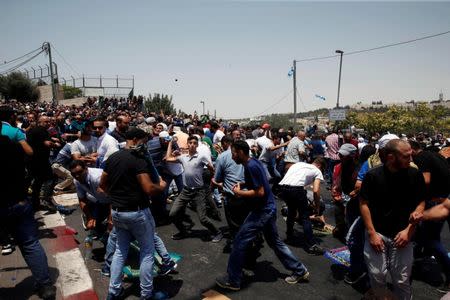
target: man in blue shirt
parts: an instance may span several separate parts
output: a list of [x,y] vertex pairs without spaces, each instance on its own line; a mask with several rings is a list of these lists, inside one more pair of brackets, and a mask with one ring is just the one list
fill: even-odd
[[240,290],[242,275],[242,268],[244,263],[246,251],[249,245],[261,231],[263,233],[268,245],[273,249],[285,268],[293,272],[291,276],[287,277],[285,281],[290,284],[294,284],[300,281],[308,281],[309,273],[303,264],[294,256],[290,250],[281,240],[278,234],[276,223],[276,207],[274,198],[262,164],[258,160],[249,157],[249,147],[247,143],[243,141],[235,141],[232,146],[232,156],[235,163],[244,165],[244,174],[246,191],[240,187],[243,183],[239,183],[234,186],[233,191],[237,197],[242,197],[249,207],[250,212],[236,235],[233,244],[233,248],[228,263],[227,276],[216,279],[216,284],[223,288],[233,290]]
[[24,132],[15,126],[17,116],[15,112],[11,107],[7,106],[0,106],[0,121],[2,122],[1,135],[6,136],[13,142],[19,143],[23,150],[25,154],[29,156],[33,155],[33,150],[26,140],[26,136],[25,136]]

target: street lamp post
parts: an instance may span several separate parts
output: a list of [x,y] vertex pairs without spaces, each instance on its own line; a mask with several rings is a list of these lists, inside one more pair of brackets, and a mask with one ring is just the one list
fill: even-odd
[[205,115],[205,102],[204,101],[200,101],[200,102],[202,105],[202,113],[203,111],[202,115]]
[[336,50],[335,53],[340,54],[340,59],[339,76],[338,84],[337,101],[336,108],[339,108],[339,104],[340,90],[341,76],[342,64],[342,60],[344,51],[340,50]]

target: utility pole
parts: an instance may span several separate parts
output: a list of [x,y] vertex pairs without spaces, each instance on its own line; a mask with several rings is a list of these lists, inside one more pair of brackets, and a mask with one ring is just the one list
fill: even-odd
[[293,60],[293,82],[294,100],[294,107],[293,123],[294,130],[296,126],[297,112],[297,95],[296,78],[296,60]]
[[57,104],[56,85],[55,87],[54,79],[53,64],[51,52],[51,46],[49,42],[44,42],[43,47],[43,48],[47,53],[49,57],[50,74],[52,90],[52,100],[53,104]]
[[344,51],[340,50],[337,50],[334,52],[340,54],[340,62],[339,75],[338,84],[337,101],[336,108],[339,108],[339,104],[340,90],[341,76],[342,64],[342,60]]

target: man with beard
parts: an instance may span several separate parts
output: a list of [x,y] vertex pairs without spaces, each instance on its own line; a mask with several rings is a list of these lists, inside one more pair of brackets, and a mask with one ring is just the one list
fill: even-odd
[[125,146],[126,140],[125,134],[127,131],[129,127],[130,119],[128,116],[124,115],[118,115],[116,119],[116,126],[115,128],[111,134],[111,136],[117,140],[119,144],[119,147],[122,148]]
[[251,207],[251,211],[240,228],[235,237],[232,251],[229,257],[227,275],[216,279],[216,284],[223,288],[231,290],[240,290],[242,278],[242,270],[247,249],[250,244],[256,237],[258,233],[262,232],[268,245],[272,248],[284,267],[293,272],[292,275],[284,279],[288,284],[294,284],[301,281],[308,281],[309,273],[303,264],[294,256],[290,250],[281,240],[278,234],[276,223],[276,207],[274,198],[263,166],[258,160],[249,157],[249,153],[250,149],[247,143],[243,141],[238,141],[233,143],[232,148],[232,157],[235,162],[244,166],[245,187],[248,189],[244,190],[240,183],[236,184],[233,189],[233,193],[238,197],[242,197],[245,202]]
[[425,184],[424,179],[420,171],[410,166],[412,150],[408,143],[399,139],[395,139],[388,142],[381,157],[383,165],[370,170],[364,178],[360,193],[360,204],[361,216],[364,222],[366,230],[366,239],[364,249],[364,253],[372,289],[377,290],[386,289],[388,271],[391,274],[394,294],[400,299],[411,299],[411,275],[413,260],[413,246],[410,242],[415,230],[415,225],[409,223],[410,214],[423,212],[425,205]]
[[118,143],[116,139],[106,133],[106,129],[108,125],[107,119],[101,116],[95,119],[93,123],[93,129],[94,133],[98,139],[97,144],[98,144],[97,149],[97,155],[98,153],[97,161],[97,165],[99,168],[103,168],[105,163],[111,154],[119,150]]
[[150,210],[148,196],[156,195],[165,189],[166,183],[160,178],[158,183],[151,179],[157,174],[152,174],[148,161],[144,158],[147,152],[146,145],[149,136],[142,130],[133,127],[127,132],[125,149],[115,152],[107,161],[99,185],[100,189],[107,193],[111,201],[112,209],[111,213],[113,222],[117,235],[116,247],[111,266],[111,277],[107,299],[123,299],[122,276],[122,269],[126,260],[130,243],[134,237],[139,242],[140,250],[140,277],[141,299],[150,299],[154,296],[152,272],[155,248],[154,239],[155,224]]

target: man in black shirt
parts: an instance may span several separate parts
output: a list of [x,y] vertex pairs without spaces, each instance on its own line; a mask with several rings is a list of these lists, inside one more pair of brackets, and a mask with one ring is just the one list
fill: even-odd
[[[0,134],[0,146],[1,151],[0,160],[0,165],[4,173],[0,182],[0,232],[5,230],[13,236],[22,253],[23,258],[32,272],[33,278],[36,282],[36,286],[39,296],[43,299],[54,299],[57,290],[51,281],[46,254],[39,241],[38,227],[31,204],[25,200],[25,176],[24,151],[21,144],[10,139],[8,136]],[[0,122],[0,133],[1,129],[4,124]]]
[[397,139],[389,141],[380,157],[385,165],[371,169],[364,178],[360,194],[360,203],[361,215],[367,231],[364,252],[370,279],[371,285],[374,290],[386,288],[387,273],[390,273],[396,296],[400,299],[411,299],[410,279],[413,260],[413,247],[410,241],[415,229],[415,225],[409,223],[409,215],[413,212],[420,212],[424,211],[425,185],[422,173],[417,169],[410,167],[412,149],[407,142]]
[[[413,151],[412,154],[414,162],[423,173],[424,178],[427,189],[426,198],[426,210],[435,206],[444,200],[450,192],[450,171],[449,166],[445,158],[440,154],[436,152],[422,149],[419,143],[415,141],[409,141]],[[446,293],[450,291],[450,258],[447,253],[446,247],[441,242],[441,233],[445,220],[441,220],[435,221],[423,221],[419,226],[416,240],[415,255],[434,256],[442,267],[446,278],[443,286],[437,289],[440,293]]]
[[40,201],[40,194],[42,187],[44,196],[43,199],[52,209],[54,205],[53,205],[51,200],[53,172],[49,160],[51,148],[59,148],[62,146],[51,139],[48,130],[50,123],[50,118],[46,116],[39,117],[37,126],[28,131],[27,136],[28,141],[33,150],[33,154],[29,166],[29,170],[33,178],[32,191],[32,203],[35,210],[39,209]]
[[111,278],[109,288],[108,299],[116,299],[123,296],[122,281],[122,270],[127,256],[129,245],[134,237],[139,243],[141,260],[140,273],[141,299],[150,299],[153,295],[152,282],[153,254],[155,250],[154,239],[154,220],[149,208],[149,201],[148,196],[156,195],[164,190],[166,184],[160,177],[158,183],[153,179],[155,174],[150,174],[153,169],[144,158],[147,151],[146,144],[149,136],[143,130],[132,128],[126,133],[126,148],[112,154],[106,162],[99,187],[106,192],[111,200],[112,212],[112,219],[117,235],[116,250],[114,254],[111,266]]

